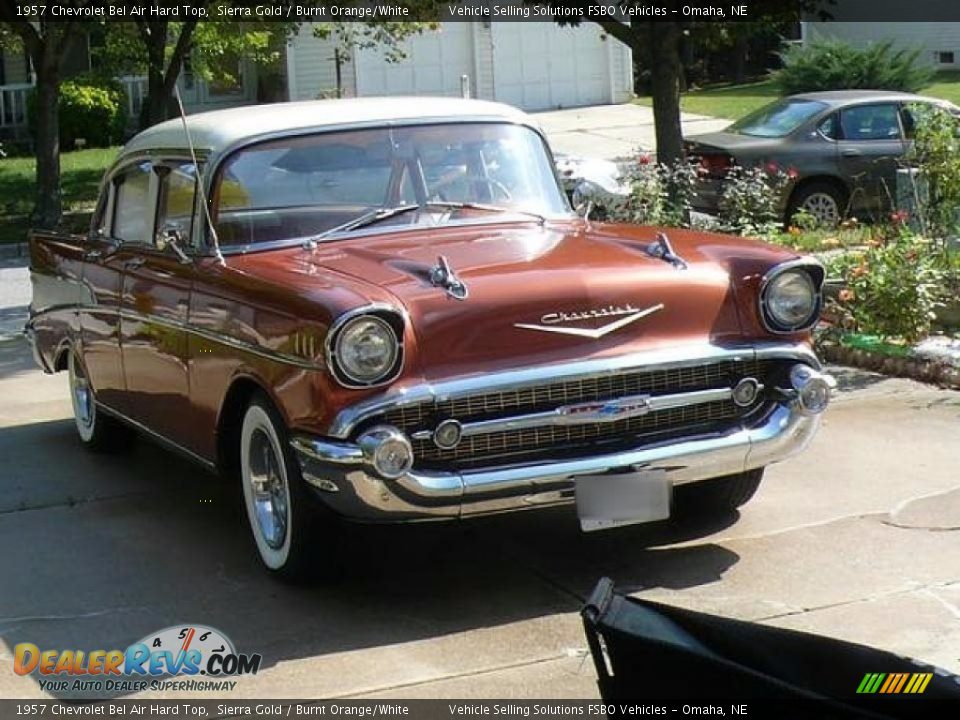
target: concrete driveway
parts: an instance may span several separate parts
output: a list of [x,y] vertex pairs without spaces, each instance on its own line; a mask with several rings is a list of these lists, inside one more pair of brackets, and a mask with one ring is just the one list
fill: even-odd
[[[619,105],[604,105],[536,113],[534,116],[544,130],[555,153],[615,160],[633,156],[639,151],[654,152],[656,147],[652,107],[628,103]],[[730,121],[687,113],[683,113],[681,119],[684,136],[720,130],[729,125]]]
[[625,590],[665,602],[863,642],[960,670],[960,451],[955,440],[960,422],[960,395],[911,382],[838,369],[842,390],[813,446],[801,457],[770,469],[758,495],[739,515],[582,535],[570,510],[492,518],[465,524],[351,529],[338,553],[346,570],[331,584],[297,589],[275,583],[260,570],[242,524],[234,490],[144,440],[126,457],[99,457],[83,451],[75,440],[64,376],[43,376],[33,367],[23,340],[0,342],[0,637],[0,697],[41,697],[36,678],[15,676],[11,664],[12,647],[29,641],[43,648],[120,649],[160,627],[203,622],[229,634],[241,652],[261,652],[265,662],[259,675],[241,678],[231,697],[285,698],[343,696],[569,698],[597,695],[577,610],[597,579],[608,574]]

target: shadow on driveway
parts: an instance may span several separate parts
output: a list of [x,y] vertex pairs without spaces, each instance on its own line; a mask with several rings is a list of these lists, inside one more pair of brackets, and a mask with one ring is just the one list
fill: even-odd
[[[419,640],[576,611],[600,575],[610,574],[622,588],[685,588],[716,581],[739,557],[730,551],[710,544],[678,548],[656,547],[705,534],[736,520],[736,514],[712,522],[660,523],[592,535],[581,534],[572,509],[559,509],[458,523],[346,528],[341,548],[318,547],[316,552],[336,554],[344,571],[332,583],[300,588],[278,584],[259,567],[232,485],[141,439],[127,456],[96,456],[79,447],[71,419],[0,428],[0,453],[4,467],[0,482],[0,636],[11,653],[16,643],[31,642],[43,649],[120,649],[161,628],[184,623],[209,624],[230,636],[240,652],[262,652],[265,668],[284,661]],[[438,650],[437,666],[446,661]]]

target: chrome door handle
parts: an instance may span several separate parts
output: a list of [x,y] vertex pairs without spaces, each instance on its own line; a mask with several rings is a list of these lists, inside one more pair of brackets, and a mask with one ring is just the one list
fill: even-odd
[[862,155],[861,151],[854,149],[846,149],[841,151],[842,156],[847,157],[858,157]]
[[142,258],[134,258],[124,262],[124,268],[129,270],[130,269],[135,269],[140,267],[144,264],[145,260]]
[[84,255],[84,260],[90,262],[98,261],[104,256],[100,250],[95,249],[87,251]]

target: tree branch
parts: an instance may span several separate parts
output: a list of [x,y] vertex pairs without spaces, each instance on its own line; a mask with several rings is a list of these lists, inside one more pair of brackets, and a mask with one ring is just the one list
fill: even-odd
[[188,20],[182,24],[181,31],[167,67],[163,82],[163,87],[165,94],[169,95],[171,93],[180,73],[183,59],[189,50],[192,36],[197,24],[197,20]]

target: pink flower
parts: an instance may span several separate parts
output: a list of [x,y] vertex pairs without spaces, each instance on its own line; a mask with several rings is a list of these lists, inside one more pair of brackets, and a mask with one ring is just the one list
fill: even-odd
[[891,214],[890,217],[891,222],[895,225],[900,225],[905,223],[909,218],[909,213],[904,210],[900,210]]
[[776,174],[779,172],[779,168],[776,163],[771,161],[767,163],[765,167],[766,171],[770,174]]
[[794,168],[789,168],[786,174],[788,178],[792,180],[795,179],[799,176],[799,172]]

